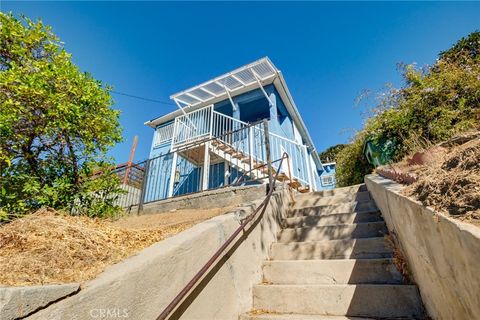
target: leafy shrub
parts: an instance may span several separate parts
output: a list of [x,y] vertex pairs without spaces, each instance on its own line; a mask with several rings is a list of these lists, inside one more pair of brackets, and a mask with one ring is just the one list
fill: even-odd
[[480,32],[475,32],[462,39],[450,49],[440,54],[439,60],[431,67],[420,69],[412,65],[407,65],[402,68],[405,86],[399,90],[393,88],[384,93],[378,104],[372,110],[372,115],[366,122],[363,130],[355,136],[352,143],[339,153],[337,163],[337,180],[340,186],[344,186],[363,182],[363,176],[371,172],[372,167],[365,164],[365,160],[363,156],[363,146],[366,140],[380,141],[390,140],[398,142],[393,153],[393,161],[399,160],[411,151],[419,139],[435,143],[448,139],[458,133],[479,128],[480,120]]
[[337,156],[336,167],[336,178],[338,186],[347,186],[361,183],[366,172],[370,172],[373,168],[371,164],[369,164],[363,154],[364,140],[365,142],[364,132],[359,132],[350,144],[346,145]]

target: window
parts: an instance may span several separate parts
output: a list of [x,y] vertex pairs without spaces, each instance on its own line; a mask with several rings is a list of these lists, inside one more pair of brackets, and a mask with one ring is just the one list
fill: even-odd
[[172,139],[173,133],[174,123],[170,123],[172,124],[165,125],[157,128],[156,133],[155,146],[168,142]]
[[334,185],[335,181],[334,175],[323,175],[325,176],[321,176],[321,181],[323,186],[329,186]]
[[263,96],[260,98],[249,102],[239,103],[240,113],[240,120],[246,122],[254,122],[259,120],[268,119],[270,118],[269,101]]

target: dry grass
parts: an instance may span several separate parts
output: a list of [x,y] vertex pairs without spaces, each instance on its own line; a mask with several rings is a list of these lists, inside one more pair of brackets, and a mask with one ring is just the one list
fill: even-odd
[[[108,266],[118,262],[152,244],[188,228],[195,224],[208,218],[214,214],[189,217],[180,211],[175,212],[180,218],[175,220],[174,213],[162,220],[163,214],[140,216],[126,217],[114,222],[85,217],[71,216],[50,210],[41,210],[36,213],[14,221],[0,227],[0,285],[9,286],[34,285],[39,284],[75,282],[81,282],[94,278]],[[216,216],[226,210],[213,210]],[[157,219],[157,223],[152,222]]]
[[417,182],[406,188],[405,194],[415,197],[425,205],[456,218],[476,224],[480,223],[480,140],[478,138],[458,146],[453,147],[442,157],[433,163],[420,167],[415,170],[419,178]]
[[407,264],[406,259],[400,249],[396,244],[399,241],[396,241],[397,238],[395,233],[391,232],[390,234],[384,236],[388,246],[393,252],[393,262],[397,269],[402,275],[404,279],[407,284],[413,284],[413,278]]
[[268,310],[260,309],[253,309],[247,313],[250,315],[258,315],[273,314],[277,314],[277,312]]

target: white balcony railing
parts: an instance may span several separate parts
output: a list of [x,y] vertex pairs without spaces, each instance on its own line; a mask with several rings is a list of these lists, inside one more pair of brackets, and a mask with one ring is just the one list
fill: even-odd
[[[173,151],[209,138],[215,137],[258,162],[267,162],[264,141],[264,130],[263,126],[251,126],[247,123],[221,113],[214,111],[213,106],[208,106],[181,116],[177,117],[173,123],[172,142],[171,150]],[[306,185],[312,185],[312,173],[310,165],[310,161],[306,146],[297,142],[273,133],[269,133],[269,141],[272,160],[280,159],[285,152],[290,156],[290,166],[289,170],[294,178],[298,179],[302,183]],[[275,168],[278,170],[287,171],[285,168]],[[232,134],[227,134],[231,132],[236,132]]]
[[156,146],[170,142],[173,136],[174,125],[176,125],[174,123],[170,123],[170,124],[162,126],[157,128],[156,133],[155,140],[155,144]]
[[209,106],[204,108],[191,112],[185,115],[180,116],[175,119],[174,125],[175,125],[173,133],[172,149],[173,149],[182,145],[190,144],[203,138],[211,136],[211,123],[213,108],[213,106]]

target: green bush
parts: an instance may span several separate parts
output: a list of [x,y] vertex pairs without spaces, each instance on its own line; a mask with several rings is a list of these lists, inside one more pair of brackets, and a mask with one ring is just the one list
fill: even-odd
[[404,87],[400,89],[391,89],[383,94],[381,100],[372,110],[372,115],[366,122],[362,131],[354,137],[353,142],[339,153],[337,163],[337,179],[340,187],[363,182],[363,176],[371,172],[372,167],[365,164],[363,153],[363,146],[366,140],[381,141],[390,140],[398,142],[393,155],[393,161],[399,160],[412,151],[419,141],[427,141],[433,143],[441,142],[459,133],[473,129],[478,129],[480,122],[480,32],[475,32],[460,40],[450,49],[440,54],[439,60],[431,67],[420,69],[412,65],[403,66]]
[[362,132],[357,133],[352,142],[344,147],[341,152],[337,155],[336,168],[336,178],[338,186],[347,186],[362,183],[364,175],[372,170],[373,168],[367,161],[363,154],[363,148],[365,139],[363,130]]

